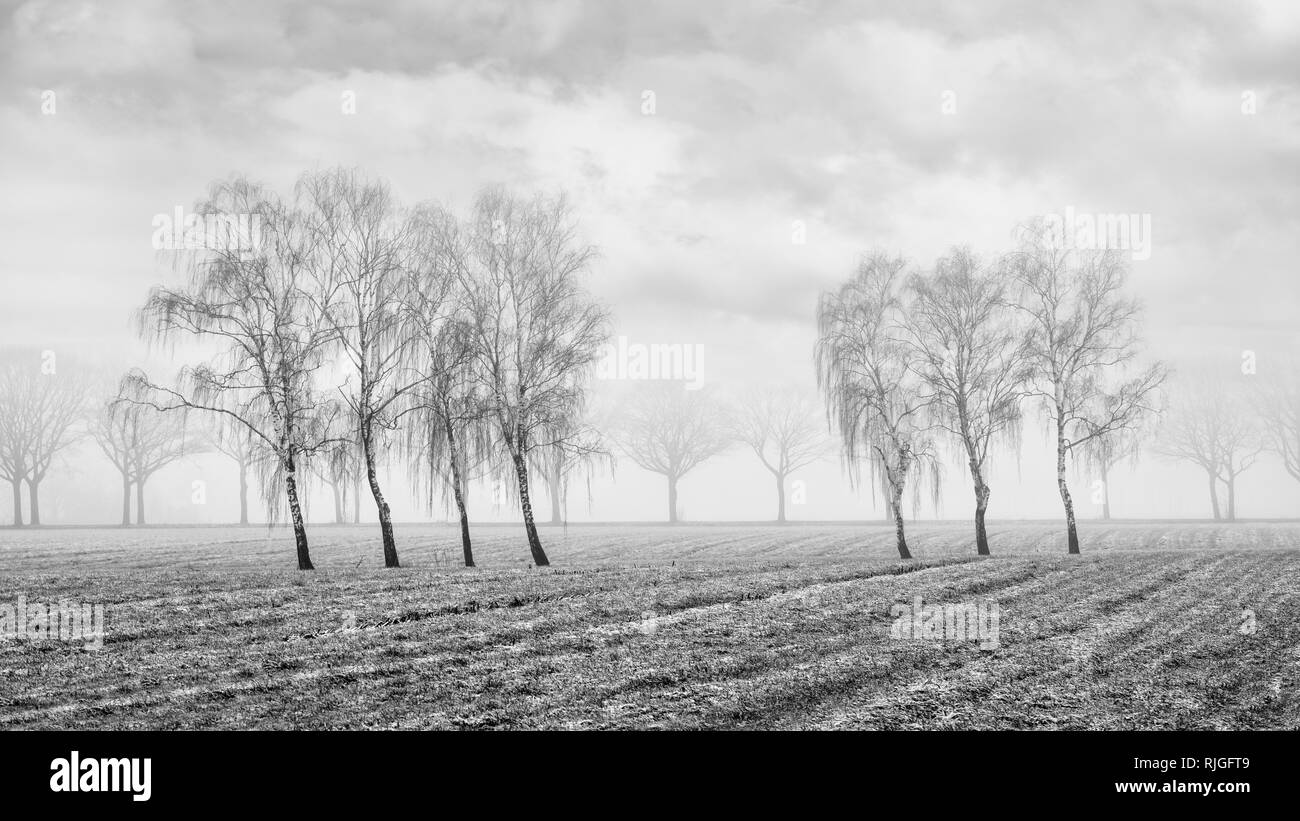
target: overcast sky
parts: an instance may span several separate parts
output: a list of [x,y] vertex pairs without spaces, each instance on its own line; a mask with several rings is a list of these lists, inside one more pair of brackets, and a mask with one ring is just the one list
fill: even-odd
[[[589,284],[632,341],[705,345],[707,379],[728,385],[777,381],[811,389],[817,294],[845,279],[864,250],[889,249],[927,265],[954,243],[991,255],[1009,248],[1013,226],[1032,215],[1066,211],[1150,215],[1151,257],[1133,262],[1130,290],[1144,301],[1149,356],[1236,371],[1242,350],[1258,350],[1261,376],[1275,356],[1300,348],[1300,3],[744,2],[359,3],[242,1],[211,3],[33,1],[0,3],[0,342],[147,363],[159,376],[180,363],[154,360],[134,335],[131,318],[151,285],[177,277],[151,245],[153,215],[194,204],[210,181],[239,171],[286,191],[302,171],[345,164],[385,177],[405,203],[434,199],[460,207],[486,182],[571,194],[586,238],[601,250]],[[689,518],[765,518],[771,515],[766,478],[740,453],[707,466],[682,485]],[[1151,459],[1122,482],[1116,515],[1205,515],[1203,479]],[[1050,516],[1060,507],[1049,470],[1031,441],[1022,459],[996,467],[992,516]],[[574,518],[653,518],[662,515],[662,481],[627,464],[591,511],[571,501]],[[1295,515],[1299,489],[1273,464],[1243,480],[1241,515]],[[833,460],[817,470],[804,519],[874,515],[844,484]],[[956,467],[946,515],[966,517],[970,495]],[[62,509],[78,507],[69,483]],[[87,467],[75,487],[95,481]]]

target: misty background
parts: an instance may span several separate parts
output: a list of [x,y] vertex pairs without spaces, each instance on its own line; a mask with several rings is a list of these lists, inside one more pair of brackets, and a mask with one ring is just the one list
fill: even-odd
[[[110,379],[135,365],[164,382],[200,351],[149,349],[133,322],[152,284],[179,285],[183,274],[152,244],[154,216],[190,207],[212,181],[239,172],[285,193],[302,172],[346,165],[386,180],[403,203],[436,200],[460,209],[486,184],[569,194],[584,239],[600,249],[586,285],[614,314],[614,333],[636,343],[702,346],[704,382],[738,396],[754,386],[791,386],[819,403],[812,360],[817,296],[848,278],[865,250],[898,252],[924,269],[952,245],[969,245],[987,260],[1012,248],[1014,227],[1032,215],[1074,211],[1151,215],[1151,254],[1133,261],[1127,291],[1144,302],[1145,357],[1236,382],[1267,379],[1300,349],[1299,98],[1300,10],[1289,4],[1179,4],[1177,16],[1143,3],[1043,10],[1032,4],[970,5],[739,3],[629,5],[601,3],[399,5],[380,21],[350,3],[230,4],[176,8],[160,2],[0,4],[0,224],[0,344],[56,353],[60,367],[84,367]],[[739,445],[683,478],[679,510],[686,521],[774,519],[771,478],[749,449]],[[228,523],[238,518],[235,466],[224,456],[203,453],[169,466],[146,486],[149,522]],[[1209,518],[1204,472],[1148,452],[1110,475],[1112,516]],[[991,457],[991,518],[1060,518],[1052,447],[1035,408],[1027,406],[1023,448]],[[65,454],[40,491],[45,524],[117,523],[121,504],[116,473],[88,440]],[[572,486],[566,514],[573,521],[664,520],[665,480],[621,458],[616,471]],[[831,446],[825,459],[801,471],[805,497],[786,508],[791,520],[879,519],[885,508],[866,488],[852,489]],[[1300,516],[1300,485],[1268,454],[1238,481],[1238,517]],[[968,519],[975,509],[964,464],[952,450],[940,510],[923,503],[920,516]],[[396,462],[385,487],[398,522],[429,518]],[[517,505],[494,502],[490,486],[477,485],[469,497],[475,520],[518,521]],[[1080,518],[1099,516],[1087,469],[1071,473]],[[332,502],[318,484],[307,509],[311,521],[333,521]],[[539,482],[535,506],[543,522],[550,508]],[[629,387],[597,380],[596,396]],[[362,519],[375,520],[373,501],[362,497]],[[194,503],[194,481],[205,482],[204,504]],[[1254,373],[1241,372],[1246,351],[1253,353]]]

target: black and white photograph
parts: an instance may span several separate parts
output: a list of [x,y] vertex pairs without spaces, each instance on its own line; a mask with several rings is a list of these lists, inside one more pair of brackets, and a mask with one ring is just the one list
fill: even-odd
[[[62,756],[26,756],[50,802],[106,791],[146,805],[166,790],[163,759],[114,749],[114,739],[258,732],[250,746],[370,744],[368,731],[558,731],[591,758],[607,739],[795,731],[802,751],[853,733],[861,755],[885,755],[871,736],[977,744],[984,730],[1031,759],[1037,738],[1119,739],[1154,730],[1200,741],[1300,729],[1300,5],[1286,0],[1066,3],[1011,0],[0,0],[0,730],[16,755],[25,737],[51,740]],[[1098,775],[1085,788],[1120,802],[1123,792],[1188,793],[1229,807],[1252,788],[1252,758],[1179,740],[1114,754],[1124,778]],[[452,749],[434,734],[390,736],[423,749]],[[538,766],[580,770],[576,752]],[[775,750],[790,733],[751,733]]]

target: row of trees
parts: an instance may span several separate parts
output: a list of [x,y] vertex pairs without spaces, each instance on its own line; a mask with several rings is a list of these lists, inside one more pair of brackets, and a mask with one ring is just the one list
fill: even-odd
[[464,216],[430,203],[400,207],[386,184],[340,169],[302,176],[288,199],[244,178],[216,183],[196,211],[202,217],[249,213],[261,223],[260,245],[211,247],[181,259],[188,281],[183,287],[155,287],[138,316],[142,337],[170,348],[185,340],[215,352],[205,363],[183,368],[174,383],[157,382],[137,370],[122,384],[122,401],[162,412],[210,413],[228,425],[230,438],[248,437],[264,455],[266,499],[274,516],[284,504],[294,531],[299,569],[312,569],[300,488],[304,469],[329,477],[338,494],[356,457],[378,514],[385,567],[400,566],[389,506],[378,470],[393,449],[401,449],[430,494],[451,492],[460,511],[465,564],[474,565],[463,497],[466,482],[478,471],[506,480],[521,510],[533,563],[549,564],[534,520],[529,481],[533,460],[582,461],[598,449],[583,424],[586,376],[608,335],[608,315],[581,287],[595,250],[579,242],[564,198],[517,199],[500,190],[484,191]]
[[[241,523],[248,523],[248,492],[255,479],[273,520],[288,512],[300,569],[312,568],[302,500],[310,476],[331,489],[336,521],[359,520],[362,494],[374,500],[386,567],[401,564],[380,468],[400,459],[426,503],[456,506],[466,566],[474,565],[467,508],[470,483],[488,478],[519,504],[532,560],[548,565],[532,509],[532,483],[545,481],[556,522],[571,483],[622,454],[666,479],[669,521],[678,521],[678,482],[699,464],[736,445],[748,446],[775,481],[778,521],[784,521],[787,479],[825,454],[825,428],[808,398],[792,391],[759,392],[725,404],[713,391],[652,384],[598,427],[589,421],[587,380],[608,338],[609,315],[581,287],[596,252],[579,241],[564,198],[516,198],[500,190],[485,190],[463,215],[431,203],[403,208],[384,183],[339,169],[304,175],[287,198],[243,178],[215,183],[196,210],[202,218],[246,213],[261,223],[260,244],[225,244],[176,257],[186,283],[153,289],[138,315],[140,336],[174,353],[183,343],[208,357],[164,382],[135,369],[81,426],[92,391],[86,380],[11,362],[0,368],[0,476],[12,485],[16,524],[22,525],[21,489],[27,486],[32,524],[40,524],[38,490],[56,456],[87,432],[122,476],[122,522],[145,522],[144,487],[152,475],[186,455],[212,450],[228,455],[239,466]],[[1066,463],[1071,458],[1104,476],[1150,437],[1168,370],[1162,363],[1139,365],[1139,305],[1123,293],[1127,262],[1121,251],[1060,248],[1036,222],[1022,228],[1016,250],[989,261],[957,247],[922,272],[898,256],[866,256],[851,279],[819,300],[815,365],[827,422],[855,485],[864,464],[895,525],[899,555],[909,558],[902,508],[907,495],[916,506],[927,488],[937,505],[944,453],[959,452],[969,474],[975,503],[976,552],[988,556],[989,455],[1000,444],[1018,448],[1027,411],[1036,407],[1055,444],[1057,487],[1065,513],[1068,550],[1080,552]],[[1219,389],[1186,393],[1154,440],[1160,453],[1200,464],[1207,472],[1216,519],[1219,483],[1227,488],[1229,519],[1235,515],[1235,480],[1267,446],[1281,454],[1288,471],[1300,479],[1296,386],[1273,380],[1250,418]]]
[[1068,553],[1080,552],[1074,505],[1067,479],[1067,457],[1104,460],[1110,456],[1117,440],[1157,413],[1158,390],[1168,374],[1162,363],[1137,366],[1139,305],[1123,293],[1126,260],[1121,251],[1064,248],[1052,243],[1043,223],[1031,223],[1020,229],[1018,249],[988,263],[966,250],[954,249],[923,274],[902,258],[878,254],[863,259],[853,279],[820,299],[815,362],[830,424],[838,431],[851,478],[864,460],[894,515],[900,557],[909,558],[901,503],[909,485],[915,498],[925,483],[938,498],[942,445],[953,442],[965,452],[975,500],[975,541],[979,555],[991,553],[984,520],[992,494],[986,470],[991,446],[1000,441],[1018,445],[1026,403],[1036,403],[1055,441],[1057,487],[1065,512]]
[[[830,452],[824,426],[806,395],[789,389],[751,391],[726,402],[712,389],[692,391],[675,384],[644,384],[636,394],[588,426],[588,449],[544,450],[534,464],[534,479],[546,484],[553,523],[561,523],[570,482],[599,465],[615,465],[614,451],[666,478],[669,522],[679,520],[678,484],[693,468],[737,446],[747,446],[774,479],[776,521],[785,522],[789,478]],[[60,442],[59,452],[88,436],[118,471],[122,485],[122,524],[138,523],[145,524],[144,486],[158,471],[188,456],[211,452],[226,455],[238,469],[239,523],[248,524],[250,484],[266,482],[274,462],[246,428],[221,421],[207,428],[185,413],[164,414],[147,405],[125,402],[115,394],[102,400],[84,389],[85,373],[75,367],[41,375],[38,351],[10,351],[0,361],[0,378],[7,408],[38,410],[10,412],[0,433],[0,452],[22,457],[0,459],[5,478],[12,474],[14,463],[43,465],[27,496],[37,494],[50,460],[30,457],[32,444],[51,439]],[[1102,505],[1102,519],[1110,519],[1109,474],[1122,461],[1136,462],[1142,450],[1199,466],[1206,474],[1214,519],[1236,519],[1236,479],[1267,451],[1278,453],[1285,469],[1300,481],[1300,367],[1281,368],[1249,390],[1249,378],[1231,382],[1213,372],[1192,370],[1171,381],[1163,414],[1099,439],[1080,465],[1093,480],[1093,500]],[[427,501],[440,496],[458,511],[464,533],[468,531],[467,501],[471,482],[492,477],[485,469],[493,449],[488,425],[469,425],[475,414],[470,406],[452,407],[453,392],[443,387],[435,392],[441,413],[422,419],[439,427],[407,426],[397,454],[406,460],[412,487]],[[310,473],[332,496],[335,523],[360,521],[364,465],[355,442],[342,439],[310,462]],[[950,422],[936,416],[935,425],[968,465],[973,459],[976,499],[991,495],[985,474],[989,439],[975,436],[973,449],[960,433],[962,414],[954,413]],[[1020,433],[1012,409],[999,417],[1012,444]],[[17,430],[46,430],[23,445]],[[978,430],[984,416],[967,413],[967,429]],[[950,407],[959,408],[964,391],[952,390]],[[455,461],[448,458],[451,444],[463,451]],[[22,506],[17,504],[14,524],[22,526]],[[941,375],[941,363],[932,357],[929,364]],[[78,410],[78,403],[89,395],[90,407]],[[897,511],[885,499],[891,523]],[[39,525],[39,495],[32,509]],[[933,315],[918,309],[921,323]],[[28,482],[10,482],[16,492]],[[877,487],[892,490],[886,478]]]
[[[240,473],[241,523],[248,523],[248,475],[261,456],[250,440],[227,436],[223,428],[207,429],[193,425],[185,414],[164,414],[149,406],[126,403],[117,394],[117,383],[110,387],[94,376],[84,362],[59,362],[52,352],[10,348],[0,355],[0,477],[11,485],[13,526],[41,525],[40,489],[58,457],[88,440],[108,459],[122,479],[122,525],[132,524],[132,501],[135,500],[134,523],[145,524],[145,484],[159,471],[185,457],[213,450],[234,458]],[[24,518],[24,489],[28,519]]]

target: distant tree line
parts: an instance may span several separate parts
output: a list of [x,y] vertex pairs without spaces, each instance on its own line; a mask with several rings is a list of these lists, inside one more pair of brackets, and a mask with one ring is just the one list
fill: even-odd
[[571,486],[621,455],[666,481],[668,523],[681,520],[681,480],[702,464],[736,447],[746,447],[774,483],[776,522],[785,522],[790,479],[829,453],[832,434],[852,485],[866,478],[894,526],[899,557],[911,558],[903,512],[928,496],[937,507],[946,456],[957,456],[969,478],[974,504],[973,542],[978,555],[992,553],[986,518],[994,494],[988,461],[997,448],[1019,449],[1025,421],[1036,411],[1050,435],[1070,554],[1081,551],[1067,465],[1083,466],[1103,481],[1103,517],[1110,518],[1109,473],[1144,447],[1204,469],[1214,518],[1235,519],[1237,479],[1267,450],[1279,455],[1287,471],[1300,481],[1300,365],[1250,391],[1204,372],[1173,381],[1165,363],[1140,361],[1140,305],[1124,292],[1128,261],[1120,251],[1060,248],[1040,221],[1021,226],[1015,249],[988,260],[958,246],[923,270],[901,257],[870,253],[846,282],[819,298],[814,363],[822,411],[807,392],[777,385],[727,398],[714,386],[646,382],[602,416],[590,407],[590,377],[610,335],[611,316],[583,288],[596,250],[580,241],[571,207],[563,197],[524,197],[486,188],[463,214],[429,202],[403,207],[386,184],[346,168],[303,174],[287,198],[243,177],[213,183],[196,210],[199,215],[247,214],[258,219],[260,243],[210,246],[176,256],[186,284],[153,289],[137,315],[140,337],[173,353],[186,343],[211,354],[164,381],[133,369],[109,388],[46,351],[8,351],[0,360],[0,479],[10,484],[14,526],[41,525],[39,490],[59,456],[83,438],[93,441],[121,478],[121,525],[145,524],[145,484],[167,466],[202,452],[222,453],[238,467],[240,524],[248,524],[254,485],[270,520],[289,519],[300,569],[313,568],[303,502],[312,481],[329,489],[335,522],[360,521],[363,495],[376,513],[385,567],[401,566],[381,468],[398,460],[426,507],[455,506],[465,567],[475,566],[468,511],[471,483],[489,479],[521,513],[530,559],[538,567],[549,564],[532,504],[536,484],[546,485],[551,522],[562,523]]

